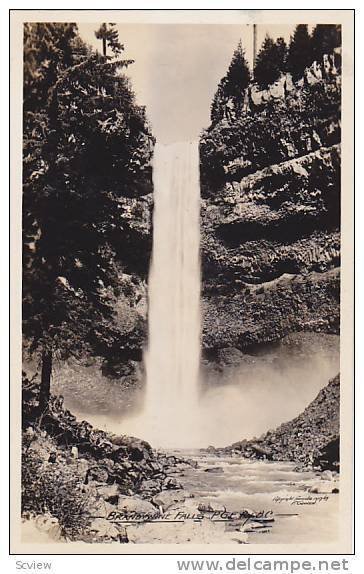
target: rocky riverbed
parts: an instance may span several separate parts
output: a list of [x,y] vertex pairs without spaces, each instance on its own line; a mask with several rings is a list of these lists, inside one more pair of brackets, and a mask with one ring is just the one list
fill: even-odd
[[[90,525],[88,542],[102,542],[134,544],[165,543],[242,544],[307,543],[314,542],[319,536],[321,543],[332,542],[335,538],[337,529],[339,480],[336,472],[297,472],[291,462],[284,463],[248,460],[235,456],[219,456],[202,451],[169,451],[157,454],[175,462],[170,471],[182,488],[165,490],[151,497],[142,494],[129,496],[115,492],[111,493],[111,486],[98,491],[99,499],[94,508],[95,515]],[[39,517],[24,523],[24,538],[29,541],[38,532],[38,540],[46,537],[53,542],[58,532],[55,522]],[[189,460],[189,463],[177,463],[182,459]],[[58,541],[66,541],[58,533]]]

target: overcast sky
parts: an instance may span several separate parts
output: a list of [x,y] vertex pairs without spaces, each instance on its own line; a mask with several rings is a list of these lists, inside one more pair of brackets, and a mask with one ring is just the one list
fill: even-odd
[[[221,78],[226,72],[234,50],[241,38],[247,58],[251,65],[253,49],[253,36],[252,25],[178,24],[118,24],[120,39],[125,45],[125,57],[135,59],[135,63],[129,67],[127,73],[131,78],[138,102],[146,106],[147,113],[158,141],[164,143],[195,139],[203,128],[209,125],[210,105],[218,83]],[[275,26],[258,25],[258,50],[267,32],[274,38],[282,35],[287,42],[294,29],[293,25]],[[79,23],[81,38],[101,51],[101,41],[95,39],[94,32],[100,24]]]

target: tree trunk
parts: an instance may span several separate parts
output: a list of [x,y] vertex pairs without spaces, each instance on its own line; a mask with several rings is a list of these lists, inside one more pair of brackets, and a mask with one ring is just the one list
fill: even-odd
[[106,37],[102,38],[103,46],[103,56],[106,56],[106,38],[104,38]]
[[39,398],[39,407],[38,405],[40,415],[44,412],[48,404],[50,396],[50,388],[52,368],[52,351],[44,351],[42,357],[42,363],[41,380]]

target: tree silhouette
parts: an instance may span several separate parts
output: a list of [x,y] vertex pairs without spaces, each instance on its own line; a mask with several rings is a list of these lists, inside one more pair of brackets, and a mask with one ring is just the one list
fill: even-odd
[[287,70],[291,72],[292,76],[295,81],[302,77],[306,68],[311,65],[313,60],[312,51],[311,38],[308,31],[308,26],[303,24],[296,25],[296,27],[290,42],[287,60]]
[[317,61],[321,61],[324,54],[332,54],[335,48],[341,46],[341,26],[339,25],[318,24],[314,29],[312,33],[312,51],[313,59]]
[[267,35],[257,56],[254,71],[254,79],[260,87],[266,88],[278,79],[283,71],[285,70],[287,54],[287,48],[283,38],[278,38],[275,43],[272,38]]
[[102,50],[103,56],[107,56],[107,47],[109,47],[115,56],[119,56],[124,49],[124,45],[120,43],[119,38],[118,32],[116,28],[116,24],[112,23],[102,23],[99,29],[95,33],[96,38],[102,40]]
[[288,52],[288,48],[284,38],[280,37],[278,37],[275,44],[276,57],[278,65],[279,68],[281,72],[285,72],[286,71]]
[[220,81],[216,92],[214,96],[213,101],[211,105],[211,122],[214,124],[221,120],[224,116],[226,103],[228,98],[227,98],[225,86],[226,82],[226,76],[220,80]]
[[226,75],[226,80],[225,87],[226,95],[238,99],[242,98],[250,82],[251,77],[248,63],[245,56],[241,40],[240,40],[236,49],[233,54],[233,56]]
[[249,85],[251,77],[249,66],[244,53],[241,40],[233,54],[232,59],[226,74],[221,80],[211,106],[211,119],[213,123],[221,120],[227,112],[227,106],[230,99],[232,104],[232,110],[235,115],[239,115],[242,109],[245,97],[246,90]]

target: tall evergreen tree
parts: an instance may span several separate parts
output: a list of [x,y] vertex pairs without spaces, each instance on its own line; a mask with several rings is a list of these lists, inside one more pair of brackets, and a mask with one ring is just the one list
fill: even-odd
[[118,32],[116,28],[116,24],[112,23],[108,24],[106,23],[102,23],[99,29],[95,33],[96,38],[102,40],[102,50],[103,56],[107,56],[107,47],[109,47],[114,55],[119,56],[124,49],[124,45],[119,42],[119,36]]
[[283,38],[278,38],[275,43],[272,38],[267,35],[257,56],[254,71],[254,79],[260,87],[265,88],[277,80],[285,69],[287,52],[287,48]]
[[276,55],[277,63],[278,61],[278,66],[281,72],[285,72],[286,70],[288,54],[288,48],[286,43],[283,37],[278,37],[275,44]]
[[341,46],[341,25],[317,24],[312,33],[312,51],[313,59],[317,61],[321,61],[324,54],[332,54],[335,48]]
[[225,94],[239,100],[244,96],[245,91],[249,84],[251,77],[248,63],[246,59],[241,40],[240,40],[236,49],[233,54],[233,56],[226,75]]
[[246,90],[249,85],[251,77],[248,63],[245,56],[241,40],[233,54],[232,59],[227,72],[220,82],[212,103],[211,110],[211,119],[213,123],[221,120],[226,114],[227,104],[231,100],[235,114],[239,115],[242,109],[245,97]]
[[307,67],[311,65],[313,60],[312,53],[311,38],[308,30],[308,26],[303,24],[296,25],[296,27],[290,42],[287,60],[287,70],[291,72],[292,76],[295,81],[303,77],[304,71]]
[[[75,24],[30,24],[25,28],[24,43],[25,71],[23,181],[23,332],[29,354],[40,358],[41,368],[39,408],[43,412],[49,399],[53,360],[75,356],[82,357],[87,353],[105,356],[119,334],[114,321],[114,301],[118,286],[118,262],[114,254],[118,241],[120,193],[134,195],[134,186],[146,161],[146,145],[150,135],[143,108],[138,107],[127,79],[118,71],[130,62],[107,57],[91,51],[80,41]],[[117,47],[114,56],[119,54]]]
[[211,113],[210,115],[212,124],[215,124],[221,120],[224,116],[226,103],[227,103],[227,99],[225,87],[226,81],[226,77],[223,77],[219,83],[211,105]]

